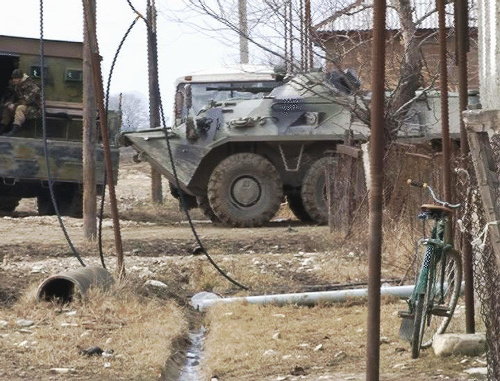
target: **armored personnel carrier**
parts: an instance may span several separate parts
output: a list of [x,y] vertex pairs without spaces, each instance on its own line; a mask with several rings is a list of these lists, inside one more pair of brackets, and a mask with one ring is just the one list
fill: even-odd
[[[58,204],[58,208],[62,215],[77,217],[82,216],[82,144],[83,124],[82,119],[83,109],[82,98],[83,86],[82,52],[83,46],[81,42],[45,40],[45,80],[46,132],[50,171],[51,175],[49,180],[44,151],[43,128],[42,119],[27,120],[15,136],[0,136],[0,212],[13,212],[22,198],[36,198],[39,215],[50,215],[55,213],[48,187],[48,181],[52,182]],[[7,91],[12,71],[19,68],[41,86],[41,65],[39,53],[40,41],[35,39],[6,36],[0,36],[0,100]],[[104,171],[103,147],[99,145],[96,150],[96,177],[99,187],[103,185]],[[110,135],[115,136],[120,132],[120,115],[111,113],[109,123]],[[117,175],[119,154],[118,147],[112,147],[112,157],[115,180]]]
[[347,130],[352,131],[355,140],[359,142],[366,141],[368,136],[367,126],[354,122],[348,109],[341,104],[344,96],[332,86],[324,86],[321,72],[291,78],[287,83],[274,89],[271,93],[256,99],[241,99],[235,98],[209,102],[195,115],[187,117],[184,123],[172,130],[158,129],[122,134],[121,139],[123,145],[132,145],[138,153],[138,158],[149,162],[165,175],[173,186],[177,185],[172,164],[169,157],[167,135],[181,191],[192,204],[196,198],[198,206],[213,220],[237,227],[248,227],[259,226],[267,222],[274,216],[285,196],[295,214],[302,220],[325,223],[327,216],[324,194],[324,164],[335,162],[335,150],[338,143],[343,141]]
[[[300,220],[320,224],[326,223],[328,218],[325,194],[325,167],[338,161],[337,147],[344,142],[347,130],[355,146],[369,140],[369,127],[354,118],[349,108],[353,100],[348,87],[356,84],[355,78],[345,83],[326,81],[324,74],[318,72],[291,77],[282,85],[257,99],[230,99],[209,101],[195,116],[186,111],[183,123],[171,129],[161,128],[122,134],[120,143],[132,146],[137,152],[138,159],[147,161],[168,178],[175,193],[183,192],[187,205],[192,207],[198,205],[212,221],[238,227],[256,227],[268,222],[275,214],[285,196],[292,211]],[[422,95],[415,103],[399,134],[400,139],[409,142],[440,139],[439,94]],[[450,113],[451,137],[459,138],[458,111]],[[450,109],[454,110],[458,100],[457,96],[450,96]],[[183,104],[189,106],[191,102],[188,98]]]

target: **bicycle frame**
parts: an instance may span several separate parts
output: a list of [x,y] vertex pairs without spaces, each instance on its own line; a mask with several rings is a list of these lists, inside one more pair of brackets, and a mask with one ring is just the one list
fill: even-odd
[[[410,312],[414,310],[415,304],[419,294],[423,294],[427,290],[432,295],[436,295],[436,289],[439,285],[439,291],[442,300],[444,293],[444,280],[445,276],[444,271],[444,267],[441,274],[434,274],[436,269],[437,264],[440,260],[444,260],[448,250],[452,248],[451,242],[451,222],[449,217],[443,213],[441,216],[432,216],[432,213],[424,212],[418,216],[422,219],[434,219],[434,225],[432,229],[430,238],[420,240],[417,244],[427,246],[422,262],[422,266],[419,272],[415,286],[410,299]],[[428,287],[428,283],[429,279],[434,279],[433,284]],[[425,225],[424,227],[424,236],[425,234]]]

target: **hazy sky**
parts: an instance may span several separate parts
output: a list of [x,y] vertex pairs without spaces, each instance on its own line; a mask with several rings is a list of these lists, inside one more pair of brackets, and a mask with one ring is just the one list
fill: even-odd
[[[170,115],[170,111],[173,100],[173,81],[188,72],[209,66],[215,66],[238,62],[239,55],[236,44],[221,44],[219,37],[215,33],[211,35],[194,30],[190,24],[173,21],[177,17],[185,17],[191,22],[196,22],[196,18],[185,16],[182,0],[156,0],[159,13],[158,18],[159,70],[160,84],[166,115]],[[112,80],[111,93],[138,91],[146,95],[148,92],[147,69],[146,30],[144,23],[140,20],[133,29],[121,51]],[[102,68],[105,84],[113,57],[123,36],[135,17],[126,0],[97,0],[97,30],[100,53],[103,57]],[[44,0],[44,37],[48,39],[82,41],[83,31],[82,0]],[[16,0],[12,2],[2,1],[0,8],[0,35],[8,35],[39,38],[40,34],[40,0]],[[145,11],[146,0],[130,0],[140,13]],[[231,36],[235,43],[239,40],[237,36]],[[208,20],[199,20],[200,24]]]

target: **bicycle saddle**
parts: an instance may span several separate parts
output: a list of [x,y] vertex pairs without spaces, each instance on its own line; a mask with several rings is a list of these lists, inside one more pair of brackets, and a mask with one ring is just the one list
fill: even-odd
[[453,213],[453,210],[444,206],[432,204],[423,204],[420,209],[424,212],[428,212],[432,214],[444,215],[445,214],[451,217]]

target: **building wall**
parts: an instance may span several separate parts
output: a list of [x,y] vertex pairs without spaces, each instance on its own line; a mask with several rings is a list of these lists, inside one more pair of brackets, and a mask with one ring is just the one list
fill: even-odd
[[[324,43],[327,57],[332,57],[334,61],[339,63],[341,69],[354,69],[364,89],[369,90],[371,81],[371,44],[366,34],[359,33],[355,34],[330,36]],[[424,87],[432,85],[438,90],[440,84],[439,79],[440,68],[439,63],[439,46],[437,33],[423,37],[419,37],[422,41],[421,47],[423,58],[423,67]],[[403,48],[399,38],[390,36],[386,46],[386,72],[387,90],[394,89],[400,79],[400,64],[403,53]],[[455,58],[455,39],[453,35],[448,39],[447,58],[449,90],[453,92],[458,91],[458,69]],[[477,40],[473,35],[468,56],[469,90],[479,90],[478,65]]]

